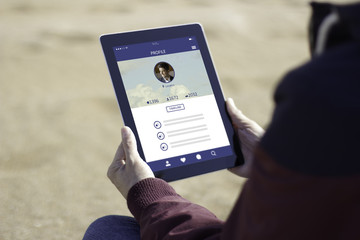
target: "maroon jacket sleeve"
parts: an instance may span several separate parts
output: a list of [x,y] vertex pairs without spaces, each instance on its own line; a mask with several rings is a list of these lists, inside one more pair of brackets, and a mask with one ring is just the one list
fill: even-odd
[[246,183],[236,204],[226,222],[221,239],[236,239],[241,240],[245,239],[258,240],[267,239],[290,240],[347,239],[360,239],[360,231],[358,227],[360,212],[360,176],[312,176],[291,170],[279,164],[266,153],[260,146],[256,151],[253,171],[251,177]]
[[148,239],[185,239],[189,240],[194,239],[218,239],[223,226],[223,221],[219,220],[215,215],[203,207],[192,203],[178,195],[172,187],[163,180],[154,178],[149,178],[138,183],[130,189],[127,200],[129,209],[139,223],[141,231],[141,239],[147,240]]
[[292,171],[280,165],[275,161],[260,147],[256,151],[256,159],[251,177],[245,184],[242,192],[229,217],[225,223],[218,219],[206,209],[190,202],[178,195],[170,185],[159,179],[146,179],[136,184],[130,191],[128,197],[128,207],[140,225],[142,239],[184,239],[188,240],[195,239],[253,240],[262,239],[292,240],[345,239],[360,239],[360,231],[358,227],[360,212],[360,192],[358,188],[360,181],[360,176],[335,177],[311,176]]

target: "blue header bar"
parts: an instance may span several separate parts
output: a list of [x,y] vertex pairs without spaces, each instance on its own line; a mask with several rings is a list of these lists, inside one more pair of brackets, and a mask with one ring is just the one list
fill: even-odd
[[199,47],[195,37],[191,35],[191,37],[180,38],[150,42],[113,47],[114,53],[115,53],[116,61],[121,61],[134,59],[141,58],[163,55],[189,51],[199,50]]

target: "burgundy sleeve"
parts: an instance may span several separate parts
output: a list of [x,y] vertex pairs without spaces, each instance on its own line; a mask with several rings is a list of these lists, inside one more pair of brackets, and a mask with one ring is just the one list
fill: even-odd
[[238,240],[249,239],[253,240],[260,239],[294,240],[301,239],[357,239],[360,235],[358,224],[360,193],[358,189],[360,182],[360,176],[337,177],[311,176],[295,172],[280,165],[269,156],[260,146],[256,151],[256,159],[251,178],[247,181],[239,198],[229,217],[225,223],[220,220],[205,208],[187,201],[178,195],[172,187],[162,180],[158,179],[145,179],[134,186],[130,191],[128,197],[128,207],[140,225],[142,239],[184,239],[188,240],[195,239],[215,239]]
[[255,153],[254,169],[250,178],[246,183],[236,204],[225,225],[221,239],[245,239],[258,240],[262,239],[293,240],[344,239],[360,239],[360,231],[358,227],[360,210],[360,193],[358,186],[360,186],[360,176],[311,176],[290,170],[274,161],[260,146]]
[[147,240],[148,239],[185,239],[189,240],[194,239],[218,239],[224,223],[220,220],[212,213],[205,208],[192,203],[178,195],[172,187],[163,180],[154,178],[149,178],[138,183],[130,189],[127,200],[129,209],[139,223],[141,231],[141,239]]

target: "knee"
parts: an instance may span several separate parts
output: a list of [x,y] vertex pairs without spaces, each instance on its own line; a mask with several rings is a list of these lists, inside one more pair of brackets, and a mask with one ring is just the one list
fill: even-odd
[[125,216],[113,215],[109,215],[97,219],[91,223],[85,233],[83,240],[88,240],[113,239],[115,236],[120,235],[124,236],[129,235],[140,235],[140,231],[139,226],[135,219],[131,217]]
[[117,224],[125,222],[131,222],[135,221],[132,217],[116,215],[106,215],[108,216],[104,216],[97,219],[93,222],[91,223],[89,227],[94,227],[106,225],[104,226],[110,226],[113,224]]

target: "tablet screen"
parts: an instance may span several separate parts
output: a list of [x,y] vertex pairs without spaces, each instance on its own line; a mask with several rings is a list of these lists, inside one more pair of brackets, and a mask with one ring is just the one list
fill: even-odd
[[154,172],[210,160],[227,156],[234,154],[230,145],[215,98],[199,47],[197,40],[195,36],[184,37],[165,40],[140,43],[113,47],[116,60],[139,137],[144,155],[146,161]]

